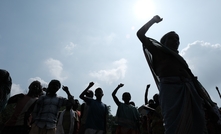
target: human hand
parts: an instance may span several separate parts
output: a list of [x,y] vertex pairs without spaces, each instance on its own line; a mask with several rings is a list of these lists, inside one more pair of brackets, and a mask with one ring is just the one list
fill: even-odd
[[88,87],[92,87],[94,84],[94,82],[90,82]]
[[164,19],[157,15],[155,16],[151,19],[155,21],[154,22],[158,23],[162,21]]
[[63,91],[68,92],[69,92],[69,90],[67,86],[62,86]]
[[119,88],[124,86],[124,84],[120,83],[118,86]]

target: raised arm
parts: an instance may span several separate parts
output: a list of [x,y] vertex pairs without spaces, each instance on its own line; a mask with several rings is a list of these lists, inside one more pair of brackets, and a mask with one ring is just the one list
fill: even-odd
[[146,38],[146,36],[145,35],[149,28],[155,23],[161,22],[163,19],[161,18],[157,15],[155,16],[144,25],[137,31],[137,35],[141,42],[144,43]]
[[[67,95],[68,99],[69,102],[73,104],[71,105],[75,105],[74,96],[71,95],[67,86],[62,86],[63,91],[65,91]],[[66,105],[66,104],[67,103],[63,104]],[[66,102],[67,102],[67,101],[66,100]]]
[[144,99],[145,101],[145,105],[149,104],[148,103],[148,92],[150,85],[149,83],[146,87]]
[[94,84],[93,82],[90,82],[87,88],[80,94],[79,98],[80,98],[85,101],[85,99],[88,97],[85,97],[85,96],[87,92]]
[[70,93],[68,87],[66,86],[62,86],[62,88],[66,93],[69,100],[73,100],[74,98]]
[[118,98],[117,99],[116,94],[118,90],[118,89],[124,86],[124,84],[120,83],[112,93],[112,96],[117,106],[119,106],[120,102]]

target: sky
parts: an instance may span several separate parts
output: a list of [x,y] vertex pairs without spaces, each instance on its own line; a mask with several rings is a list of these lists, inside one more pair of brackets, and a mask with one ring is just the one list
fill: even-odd
[[[133,100],[138,107],[144,104],[144,94],[147,83],[151,85],[149,89],[148,99],[151,99],[155,93],[159,93],[142,51],[142,45],[136,35],[137,30],[154,16],[158,15],[163,18],[162,22],[153,25],[145,35],[158,40],[166,33],[170,31],[176,31],[180,37],[180,42],[179,53],[184,57],[193,73],[207,90],[213,101],[221,108],[221,100],[215,87],[221,87],[221,40],[220,36],[221,26],[221,2],[217,0],[186,0],[182,1],[168,0],[80,0],[46,0],[31,1],[27,0],[12,1],[0,0],[0,68],[9,71],[12,78],[12,85],[11,96],[20,93],[27,93],[29,84],[35,80],[39,80],[43,87],[47,87],[48,83],[53,79],[59,79],[62,85],[68,86],[72,95],[82,103],[83,101],[78,97],[91,81],[96,84],[90,89],[94,91],[97,87],[101,87],[104,91],[103,102],[111,107],[111,114],[116,115],[117,106],[114,102],[111,94],[118,84],[123,83],[124,87],[120,88],[116,95],[122,102],[122,96],[123,92],[130,92]],[[59,96],[67,97],[64,91],[61,88],[58,92]]]

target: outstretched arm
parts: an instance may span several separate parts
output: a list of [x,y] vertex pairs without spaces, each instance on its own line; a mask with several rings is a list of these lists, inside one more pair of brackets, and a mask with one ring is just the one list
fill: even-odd
[[144,99],[145,99],[145,105],[149,104],[148,103],[148,92],[150,85],[149,83],[146,87]]
[[87,88],[80,94],[79,98],[80,98],[85,101],[86,97],[85,96],[87,92],[94,84],[93,82],[90,82]]
[[138,30],[137,35],[141,42],[144,43],[146,38],[145,34],[151,26],[155,23],[162,22],[160,21],[164,20],[157,15],[155,16],[149,21]]
[[124,84],[120,83],[112,93],[112,96],[117,106],[119,106],[120,102],[118,98],[117,99],[116,94],[118,90],[118,89],[124,86]]

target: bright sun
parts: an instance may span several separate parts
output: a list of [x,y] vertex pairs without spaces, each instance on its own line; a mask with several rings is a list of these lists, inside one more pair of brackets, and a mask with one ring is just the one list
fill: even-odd
[[154,12],[155,14],[155,8],[153,3],[152,0],[139,0],[135,3],[134,7],[134,11],[135,15],[138,19],[147,19],[155,15]]

